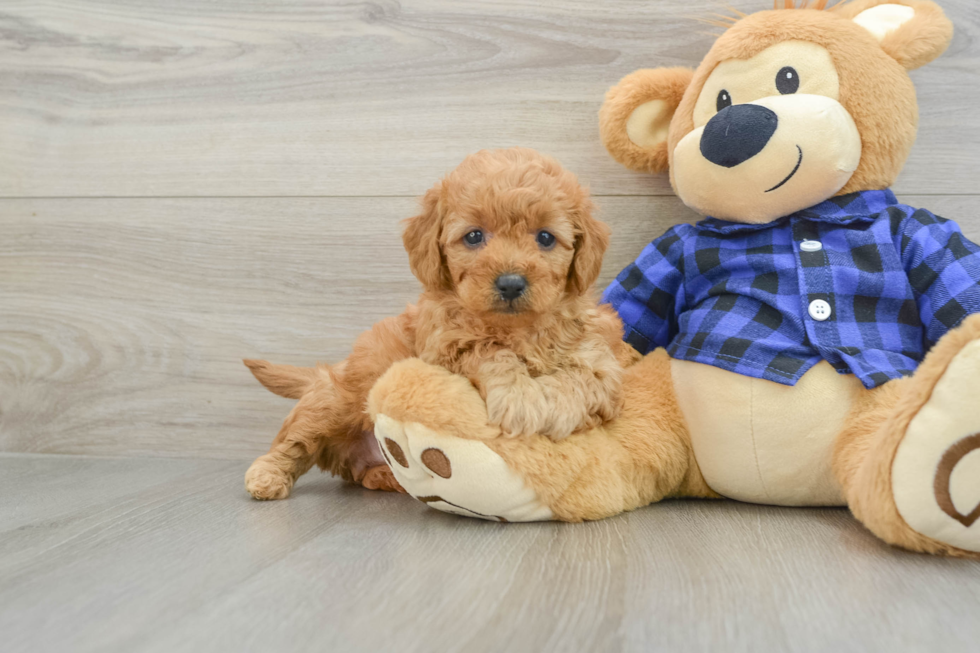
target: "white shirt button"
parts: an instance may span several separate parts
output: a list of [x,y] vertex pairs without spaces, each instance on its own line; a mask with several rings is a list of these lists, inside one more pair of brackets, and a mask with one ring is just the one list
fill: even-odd
[[805,252],[812,253],[821,251],[823,247],[819,241],[809,240],[803,240],[800,245],[800,249]]
[[809,304],[808,311],[811,318],[817,321],[825,321],[831,317],[832,310],[830,304],[824,300],[815,300]]

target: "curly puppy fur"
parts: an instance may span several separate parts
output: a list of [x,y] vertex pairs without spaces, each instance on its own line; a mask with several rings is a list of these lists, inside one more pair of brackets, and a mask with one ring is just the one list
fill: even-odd
[[[611,308],[598,306],[593,289],[608,242],[608,227],[592,217],[593,205],[575,177],[554,160],[527,149],[515,148],[474,153],[424,195],[420,214],[407,220],[403,238],[412,270],[425,288],[417,303],[400,316],[384,319],[358,338],[349,357],[336,365],[305,368],[272,365],[263,361],[245,361],[258,380],[276,394],[299,399],[267,453],[255,461],[246,475],[246,487],[255,499],[287,498],[295,480],[315,465],[371,489],[400,490],[373,438],[373,426],[365,410],[368,391],[394,362],[414,356],[468,378],[486,400],[489,419],[511,437],[540,432],[557,440],[614,418],[620,410],[622,369],[637,360],[636,352],[622,342],[622,324]],[[506,298],[497,281],[506,274],[524,279],[525,289],[515,298]]]

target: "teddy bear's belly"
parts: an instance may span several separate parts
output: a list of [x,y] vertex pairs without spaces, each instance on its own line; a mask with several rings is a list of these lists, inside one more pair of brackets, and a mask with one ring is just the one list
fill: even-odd
[[726,497],[748,502],[779,505],[844,505],[841,489],[832,472],[832,452],[835,438],[841,430],[856,395],[866,390],[853,375],[839,375],[827,362],[822,362],[806,373],[795,386],[787,386],[730,372],[709,365],[672,359],[672,374],[679,404],[689,426],[695,457],[706,482],[713,490]]

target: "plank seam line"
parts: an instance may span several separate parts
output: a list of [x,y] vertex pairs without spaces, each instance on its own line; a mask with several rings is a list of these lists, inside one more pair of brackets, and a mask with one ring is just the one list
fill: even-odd
[[[36,200],[40,201],[65,200],[138,200],[161,199],[187,200],[230,199],[393,199],[416,198],[422,195],[424,191],[416,194],[382,195],[145,195],[123,196],[0,196],[0,201],[17,201]],[[980,196],[980,192],[952,193],[931,193],[896,191],[897,195],[924,197],[973,197]],[[661,197],[676,198],[675,194],[669,193],[660,194],[655,193],[620,194],[592,194],[592,198],[620,198]]]

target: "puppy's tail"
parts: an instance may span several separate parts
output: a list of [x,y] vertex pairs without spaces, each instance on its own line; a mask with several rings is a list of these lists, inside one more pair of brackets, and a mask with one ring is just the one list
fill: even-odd
[[299,399],[313,384],[320,376],[319,368],[311,367],[307,368],[288,365],[276,365],[262,360],[246,359],[242,362],[247,366],[258,381],[273,393],[286,398]]

